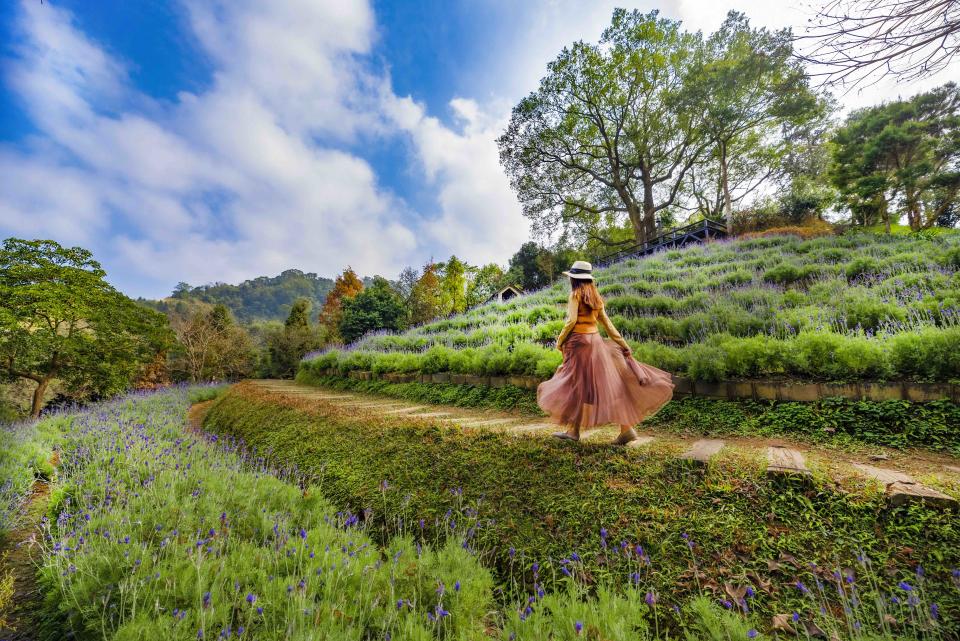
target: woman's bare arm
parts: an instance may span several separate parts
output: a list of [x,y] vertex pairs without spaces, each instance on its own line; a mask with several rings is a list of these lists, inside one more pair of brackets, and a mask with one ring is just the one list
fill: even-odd
[[601,308],[599,312],[598,319],[604,328],[609,338],[627,352],[631,352],[632,351],[630,347],[622,337],[609,318],[606,313],[605,308]]

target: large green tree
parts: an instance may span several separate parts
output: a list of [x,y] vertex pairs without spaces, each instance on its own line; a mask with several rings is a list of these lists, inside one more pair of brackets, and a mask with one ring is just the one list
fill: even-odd
[[399,330],[403,328],[407,314],[402,299],[399,294],[385,278],[378,276],[373,279],[371,285],[352,298],[344,300],[339,330],[345,342],[352,342],[368,332],[378,330]]
[[11,379],[27,379],[36,383],[31,406],[31,416],[38,416],[42,408],[44,395],[51,381],[58,379],[73,393],[85,395],[115,393],[128,387],[143,368],[171,345],[172,335],[163,315],[142,306],[115,290],[105,279],[105,272],[89,251],[81,248],[66,248],[51,240],[25,240],[8,238],[0,249],[0,373]]
[[822,120],[828,112],[827,103],[810,88],[807,73],[794,57],[790,30],[772,32],[765,29],[753,29],[743,14],[731,11],[719,30],[706,39],[706,52],[695,88],[703,114],[702,125],[711,143],[712,152],[698,168],[697,174],[705,173],[711,177],[704,186],[711,197],[702,198],[701,206],[711,214],[711,203],[719,203],[729,231],[733,232],[733,206],[782,170],[784,157],[793,142],[791,132],[803,133],[815,120]]
[[911,228],[917,230],[936,225],[941,216],[950,215],[960,198],[960,89],[952,82],[941,87],[905,100],[899,100],[853,112],[834,136],[830,175],[855,221],[864,224],[883,222],[887,225],[905,215]]
[[701,36],[681,30],[680,23],[662,18],[655,12],[647,14],[617,9],[599,44],[573,43],[548,65],[548,72],[537,89],[514,107],[508,128],[498,141],[501,159],[525,212],[538,232],[551,233],[561,228],[582,240],[615,244],[603,235],[603,228],[629,221],[636,241],[641,242],[655,236],[658,219],[674,204],[689,172],[711,145],[703,125],[703,108],[694,91],[705,50]]

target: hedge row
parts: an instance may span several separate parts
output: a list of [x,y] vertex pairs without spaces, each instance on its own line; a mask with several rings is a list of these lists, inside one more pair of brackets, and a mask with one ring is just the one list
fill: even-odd
[[[770,336],[736,337],[725,334],[714,334],[704,341],[679,347],[656,342],[633,342],[634,354],[638,360],[697,381],[718,381],[730,378],[752,378],[786,376],[809,380],[832,381],[880,380],[947,381],[960,378],[960,327],[930,328],[873,337],[827,332],[803,332],[794,337],[778,338]],[[550,378],[563,359],[560,351],[529,342],[512,345],[493,344],[482,348],[455,349],[437,345],[422,352],[385,352],[357,350],[333,350],[301,362],[300,371],[315,375],[332,368],[343,374],[353,371],[370,371],[376,374],[413,372],[427,374],[446,372],[484,376],[537,376],[543,379]]]

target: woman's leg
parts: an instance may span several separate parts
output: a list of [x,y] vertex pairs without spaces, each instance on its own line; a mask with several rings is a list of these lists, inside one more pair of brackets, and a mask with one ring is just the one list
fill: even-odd
[[639,437],[633,427],[629,425],[620,425],[620,434],[612,443],[616,445],[625,445]]
[[572,425],[565,431],[561,432],[557,432],[552,435],[553,437],[564,440],[570,440],[579,441],[580,436],[579,429],[578,425]]

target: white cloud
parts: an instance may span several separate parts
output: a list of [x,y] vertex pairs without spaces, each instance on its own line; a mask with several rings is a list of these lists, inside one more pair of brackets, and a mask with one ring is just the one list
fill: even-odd
[[[235,281],[294,267],[331,275],[348,263],[363,273],[395,274],[401,266],[455,253],[472,262],[505,261],[528,236],[529,227],[499,163],[495,141],[507,122],[511,105],[536,86],[548,62],[575,39],[597,40],[616,5],[648,11],[660,6],[666,16],[683,20],[688,28],[713,31],[731,8],[744,11],[755,23],[773,28],[804,23],[806,10],[787,0],[673,0],[669,3],[561,0],[541,0],[521,8],[502,0],[517,19],[503,27],[516,33],[475,66],[487,70],[480,93],[450,99],[451,125],[410,97],[395,96],[387,75],[370,67],[376,38],[375,16],[368,0],[182,0],[191,30],[214,66],[208,88],[179,94],[174,101],[157,101],[134,89],[125,64],[83,33],[70,14],[48,3],[22,0],[17,16],[18,37],[6,66],[6,80],[40,133],[16,146],[0,146],[0,234],[51,238],[88,247],[107,265],[114,280],[132,294],[163,295],[177,282]],[[398,136],[410,141],[415,172],[435,193],[436,211],[416,212],[380,184],[372,166],[351,151],[376,138],[393,144]],[[956,76],[960,61],[950,70],[909,87],[884,82],[841,97],[847,108],[910,94]]]
[[505,115],[510,111],[502,105],[488,106],[485,110],[473,100],[457,98],[450,102],[457,128],[447,127],[435,117],[426,115],[424,108],[408,97],[389,101],[386,108],[396,124],[411,136],[419,159],[427,178],[436,188],[441,211],[439,217],[424,227],[436,244],[472,261],[504,263],[529,236],[529,225],[522,215],[519,204],[499,163],[496,139],[506,125]]
[[295,266],[331,275],[349,263],[364,273],[394,273],[403,262],[413,262],[418,235],[398,221],[405,205],[380,187],[372,168],[361,158],[328,145],[382,126],[378,105],[383,80],[365,71],[356,57],[369,51],[373,29],[372,13],[364,2],[191,2],[187,8],[197,36],[218,65],[210,90],[196,94],[182,93],[173,104],[159,104],[132,89],[123,66],[79,30],[70,14],[53,6],[23,0],[18,18],[23,37],[7,76],[42,135],[19,149],[0,149],[3,195],[0,205],[0,230],[7,234],[53,237],[63,242],[87,245],[111,268],[111,276],[134,294],[161,295],[181,278],[195,283],[248,278]]

